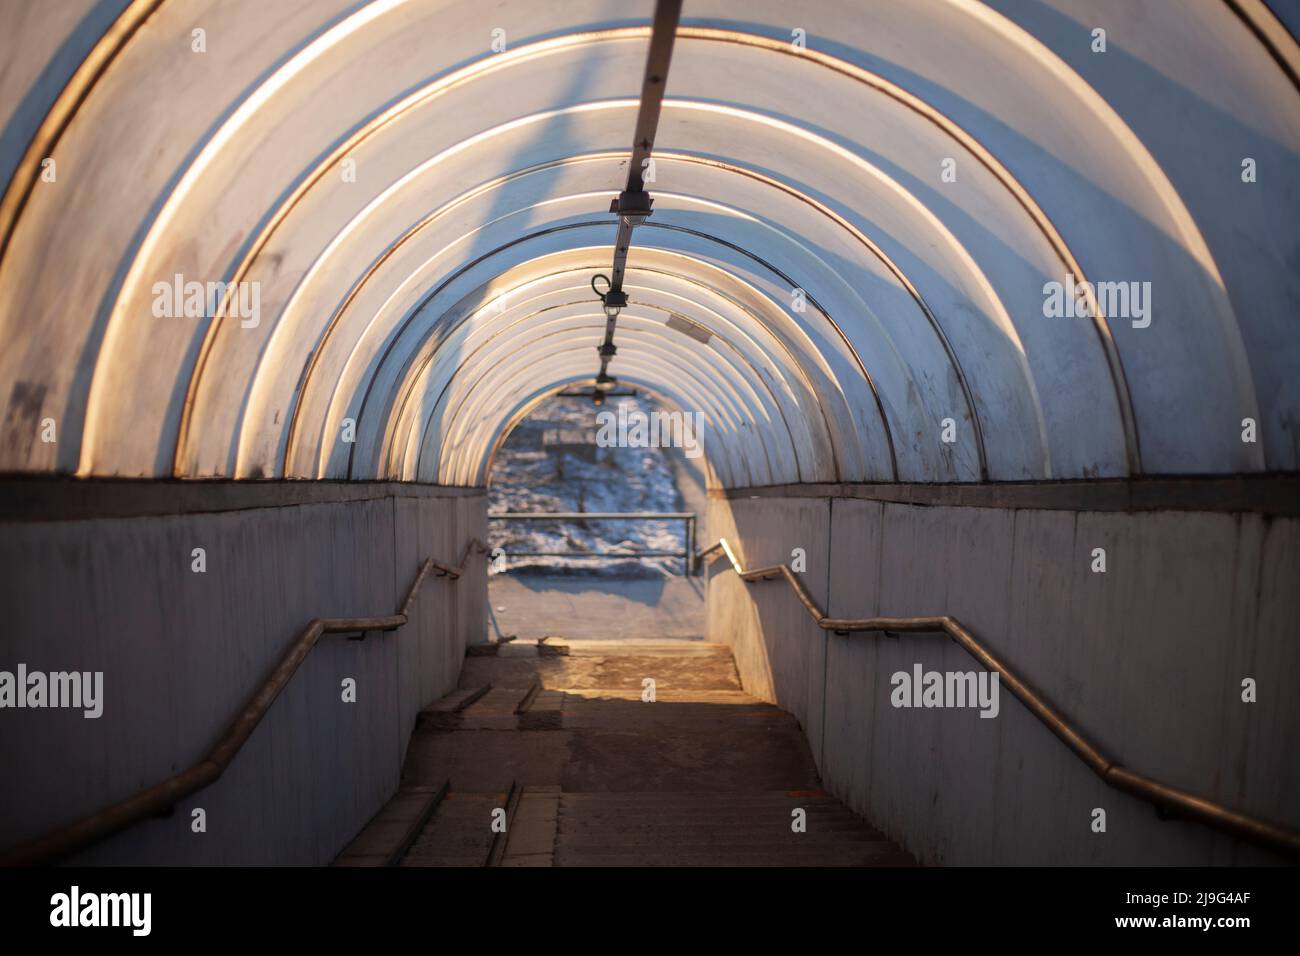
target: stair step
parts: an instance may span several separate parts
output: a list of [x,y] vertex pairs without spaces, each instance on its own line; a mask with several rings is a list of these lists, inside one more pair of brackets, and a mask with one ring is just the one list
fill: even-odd
[[633,702],[648,709],[671,703],[701,707],[705,705],[746,706],[785,713],[740,690],[704,690],[676,687],[660,682],[655,689],[655,702],[642,701],[643,690],[640,686],[591,688],[587,687],[563,687],[570,697],[569,703],[575,707],[592,704],[607,705],[611,702]]
[[544,730],[561,729],[563,722],[563,713],[566,696],[561,690],[539,690],[534,698],[519,716],[519,730]]
[[379,812],[344,850],[333,863],[339,866],[394,866],[414,842],[446,794],[447,786],[446,782],[436,787],[411,787],[400,790]]
[[635,640],[622,640],[608,641],[583,639],[569,642],[571,656],[593,657],[626,656],[638,657],[693,658],[711,658],[730,661],[732,657],[732,650],[727,644],[698,641],[679,640],[675,641]]
[[561,826],[556,833],[556,845],[570,849],[613,846],[632,847],[723,847],[746,848],[759,846],[798,849],[829,846],[839,847],[859,844],[884,842],[883,836],[877,832],[859,827],[847,827],[832,831],[821,831],[812,826],[804,833],[793,833],[788,826],[783,828],[722,827],[643,829],[636,828],[570,831]]
[[[838,801],[819,790],[792,790],[788,791],[616,792],[560,794],[554,858],[556,865],[681,866],[687,865],[720,866],[854,866],[912,862],[897,848]],[[794,809],[804,809],[806,831],[797,833],[791,829]]]
[[615,807],[646,805],[667,806],[722,807],[756,805],[767,806],[824,806],[843,807],[842,803],[823,791],[815,790],[718,791],[714,790],[686,791],[621,791],[567,792],[562,794],[562,805],[571,806],[605,804]]
[[535,685],[521,687],[494,687],[460,713],[460,730],[517,730],[520,710],[536,692]]
[[468,646],[466,650],[466,658],[492,657],[499,658],[527,658],[569,656],[569,645],[563,638],[551,637],[542,637],[534,643],[512,641],[504,641]]
[[483,866],[487,861],[495,835],[491,828],[493,810],[506,807],[507,794],[502,792],[474,793],[452,791],[447,793],[431,819],[425,824],[401,860],[400,865],[406,867],[429,866]]
[[716,822],[744,822],[789,821],[795,808],[804,810],[807,819],[831,822],[836,820],[855,821],[859,819],[846,808],[821,805],[789,805],[769,804],[728,807],[669,806],[650,804],[632,804],[621,806],[594,805],[585,807],[564,804],[560,812],[561,819],[571,818],[596,822],[615,822],[660,821],[665,823]]
[[460,712],[490,691],[492,686],[489,682],[479,686],[457,689],[426,708],[424,712],[437,713]]
[[488,683],[468,688],[458,689],[420,711],[417,717],[417,729],[430,730],[453,730],[459,727],[463,711],[487,694],[493,686]]
[[785,846],[731,847],[701,847],[676,845],[656,848],[611,846],[577,849],[570,849],[561,842],[556,848],[555,861],[556,866],[665,866],[670,867],[693,866],[763,866],[786,867],[819,866],[901,866],[914,865],[910,858],[888,842],[881,841],[838,847],[789,848]]
[[552,866],[557,828],[560,788],[555,786],[522,788],[519,802],[509,822],[509,829],[499,866]]
[[[713,832],[730,832],[742,830],[755,833],[770,833],[780,836],[785,833],[793,833],[791,827],[795,819],[788,815],[759,820],[749,817],[706,818],[681,816],[650,819],[637,815],[599,818],[561,814],[559,820],[560,831],[566,833],[656,833],[661,834],[698,832],[706,835]],[[849,816],[820,817],[810,815],[804,821],[809,835],[832,833],[867,832],[878,838],[879,834],[860,821]]]

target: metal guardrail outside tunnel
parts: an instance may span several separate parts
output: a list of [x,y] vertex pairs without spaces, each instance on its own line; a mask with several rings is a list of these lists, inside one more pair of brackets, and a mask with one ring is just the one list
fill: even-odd
[[357,633],[362,640],[369,631],[389,632],[407,624],[420,587],[430,573],[456,580],[463,575],[471,553],[486,553],[486,546],[477,539],[469,540],[458,566],[449,566],[428,558],[422,563],[399,610],[395,615],[355,618],[315,618],[306,625],[266,679],[251,696],[217,742],[202,760],[173,776],[126,799],[0,853],[0,867],[29,866],[53,863],[144,821],[167,814],[180,801],[215,782],[229,766],[322,635]]
[[680,551],[652,550],[618,552],[614,551],[599,552],[575,550],[521,551],[492,548],[492,554],[500,553],[507,557],[553,557],[579,559],[593,559],[642,560],[656,558],[679,558],[683,560],[683,574],[690,576],[695,557],[695,540],[698,516],[692,512],[503,512],[488,514],[488,521],[519,522],[552,520],[579,523],[590,521],[618,521],[622,520],[682,522],[684,527],[684,549]]
[[1300,857],[1300,833],[1284,826],[1252,816],[1129,770],[1107,755],[1007,664],[998,658],[959,621],[951,616],[850,618],[831,618],[825,613],[786,563],[745,570],[725,537],[696,555],[696,571],[720,553],[726,556],[733,571],[747,583],[783,577],[820,629],[844,636],[854,632],[899,633],[945,633],[987,669],[998,673],[1000,681],[1107,785],[1151,803],[1161,814],[1194,820],[1247,841],[1291,856]]

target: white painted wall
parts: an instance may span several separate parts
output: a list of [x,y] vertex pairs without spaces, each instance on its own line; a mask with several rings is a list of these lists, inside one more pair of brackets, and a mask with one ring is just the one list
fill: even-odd
[[[1300,520],[1201,512],[1116,513],[915,506],[866,500],[767,497],[711,501],[710,528],[734,542],[747,567],[789,560],[791,547],[808,549],[806,583],[834,617],[953,614],[1121,763],[1145,774],[1265,818],[1300,827],[1300,701],[1293,692],[1300,668]],[[709,570],[709,638],[732,643],[746,689],[792,710],[804,725],[827,787],[928,864],[1234,864],[1275,862],[1276,857],[1194,824],[1159,821],[1150,805],[1106,787],[1009,693],[1002,692],[1000,717],[981,720],[974,711],[897,709],[890,706],[890,675],[921,661],[926,670],[975,670],[973,659],[942,635],[838,636],[820,633],[783,583],[744,584],[719,561]],[[1092,834],[1089,815],[1096,806],[1107,809],[1108,832]],[[1241,703],[1240,680],[1258,680],[1259,702]],[[1107,549],[1108,573],[1090,572],[1092,548]]]
[[[0,845],[10,846],[158,782],[200,759],[307,622],[313,617],[386,615],[396,612],[423,557],[455,565],[470,537],[486,540],[484,496],[464,493],[450,497],[407,496],[194,514],[0,525],[0,604],[7,612],[0,635],[0,669],[103,670],[105,706],[99,720],[62,710],[0,710]],[[179,805],[174,817],[141,825],[75,858],[82,863],[326,864],[395,791],[416,711],[455,687],[467,640],[480,641],[485,631],[486,576],[479,555],[462,581],[432,578],[423,585],[409,625],[358,643],[343,636],[324,636],[222,779]],[[190,553],[195,546],[207,549],[207,573],[192,573]],[[190,832],[191,809],[207,809],[207,834]],[[357,680],[358,702],[343,704],[340,689],[345,676]]]

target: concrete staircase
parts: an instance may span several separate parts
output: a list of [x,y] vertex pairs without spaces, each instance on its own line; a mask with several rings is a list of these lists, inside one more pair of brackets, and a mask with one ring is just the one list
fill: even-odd
[[906,854],[822,789],[802,730],[792,716],[743,692],[728,647],[693,641],[547,643],[536,645],[502,645],[467,657],[458,690],[422,713],[408,750],[401,791],[337,859],[341,865],[466,866],[865,866],[912,864]]
[[[819,791],[591,793],[562,794],[559,801],[559,823],[555,849],[555,864],[562,866],[863,866],[908,864],[913,861],[831,796]],[[806,830],[796,833],[792,825],[799,810],[803,812]]]

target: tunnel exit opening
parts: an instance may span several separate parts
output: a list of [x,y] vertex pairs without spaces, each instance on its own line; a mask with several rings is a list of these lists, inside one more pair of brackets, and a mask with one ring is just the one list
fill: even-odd
[[489,641],[549,637],[702,639],[704,630],[703,585],[693,574],[695,552],[704,532],[707,468],[703,450],[703,415],[666,405],[644,389],[622,386],[605,393],[570,387],[543,400],[511,430],[494,455],[489,475]]

